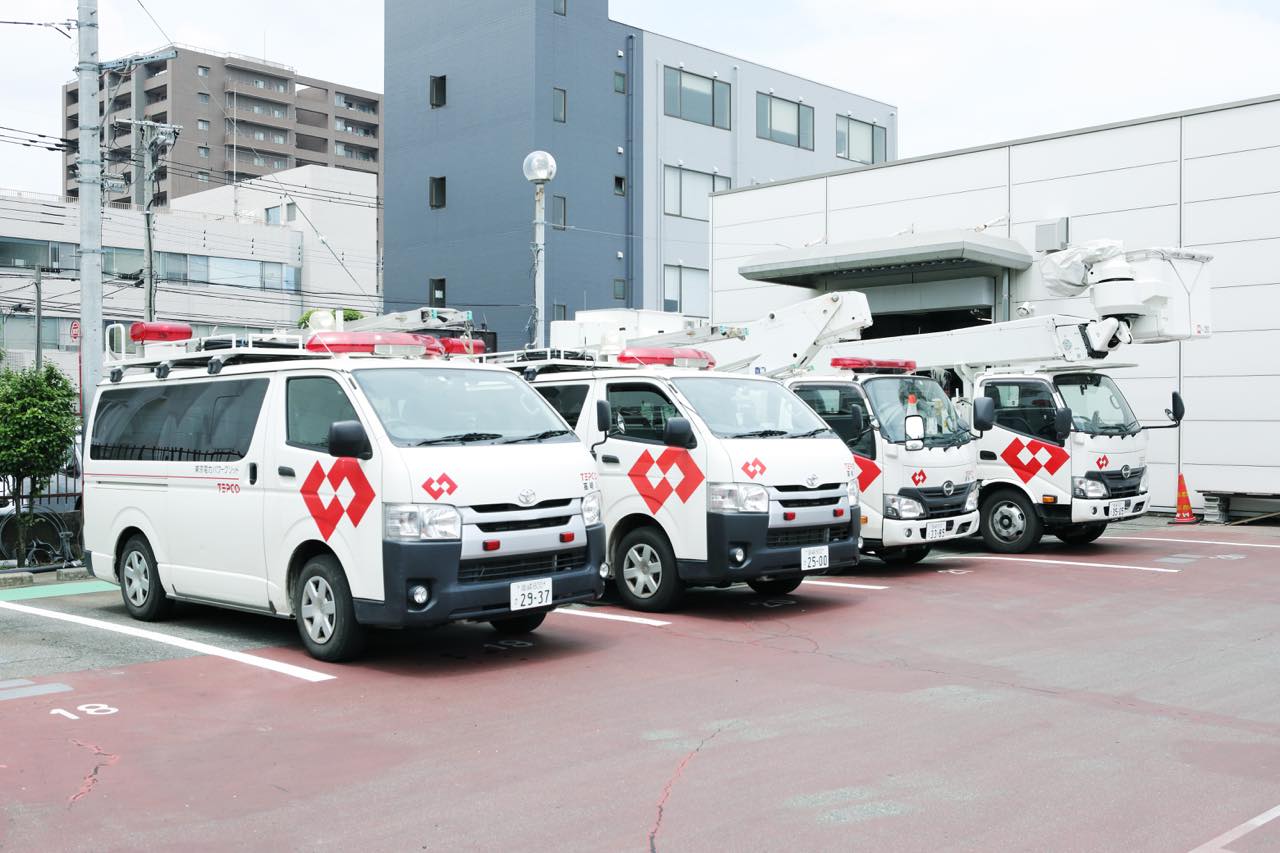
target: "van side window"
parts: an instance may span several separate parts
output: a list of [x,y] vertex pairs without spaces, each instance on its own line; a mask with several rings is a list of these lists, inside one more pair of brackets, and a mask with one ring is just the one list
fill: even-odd
[[[875,459],[875,442],[870,426],[870,412],[861,392],[849,385],[798,385],[793,388],[796,394],[818,414],[840,437],[853,452],[866,458]],[[855,435],[852,428],[853,409],[861,410],[864,428],[862,433]]]
[[286,387],[286,427],[288,444],[327,453],[329,426],[336,421],[360,420],[346,394],[337,381],[328,377],[298,377],[288,379]]
[[661,442],[666,422],[670,418],[681,416],[674,404],[657,387],[645,384],[612,383],[608,386],[606,394],[610,408],[613,427],[617,432],[614,438],[642,441]]
[[236,461],[242,459],[249,450],[269,380],[259,379],[175,383],[155,386],[112,388],[100,392],[91,442],[90,458],[105,460],[178,461]]
[[1054,423],[1057,405],[1048,384],[1040,381],[1007,381],[987,382],[982,389],[984,394],[995,402],[995,424],[1015,432],[1034,437],[1050,443],[1058,443]]
[[542,385],[534,387],[567,422],[571,428],[575,428],[581,415],[589,389],[588,385],[576,385],[548,386]]

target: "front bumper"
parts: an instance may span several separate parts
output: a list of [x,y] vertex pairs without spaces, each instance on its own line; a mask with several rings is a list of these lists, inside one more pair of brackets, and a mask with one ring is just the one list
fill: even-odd
[[[806,537],[819,529],[812,526],[769,527],[769,513],[707,513],[707,560],[677,560],[677,567],[682,580],[693,585],[719,585],[765,578],[795,577],[802,575],[801,556],[803,548],[824,544],[828,549],[829,565],[825,572],[835,573],[853,567],[858,563],[859,520],[856,507],[844,524],[825,525],[829,539],[809,543]],[[741,564],[731,563],[729,552],[740,546],[747,555]],[[799,540],[799,544],[789,544],[793,540]]]
[[[586,528],[586,556],[579,566],[566,570],[547,569],[501,579],[463,582],[458,579],[463,565],[462,541],[401,543],[383,541],[384,600],[355,599],[355,616],[360,624],[401,627],[428,627],[464,620],[485,621],[511,615],[509,589],[513,582],[551,577],[553,597],[551,606],[518,611],[522,614],[547,611],[561,605],[598,598],[604,589],[598,568],[605,557],[605,532],[603,524]],[[408,600],[408,588],[424,582],[430,590],[430,597],[425,606],[417,607]],[[567,555],[582,550],[580,546],[521,556],[549,559],[552,554]]]
[[[979,513],[975,510],[969,513],[943,518],[929,518],[912,520],[882,519],[880,547],[894,547],[933,544],[971,535],[978,530]],[[943,534],[933,539],[928,538],[930,525],[943,524]]]
[[[1112,522],[1139,517],[1146,514],[1149,504],[1149,493],[1143,492],[1136,495],[1122,498],[1110,498],[1097,500],[1076,498],[1072,498],[1070,519],[1071,523]],[[1127,510],[1112,513],[1112,505],[1122,501],[1127,502]]]

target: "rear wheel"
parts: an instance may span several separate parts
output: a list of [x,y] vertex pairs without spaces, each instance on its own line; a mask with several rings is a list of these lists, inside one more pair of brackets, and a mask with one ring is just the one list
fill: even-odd
[[146,538],[140,535],[134,535],[126,542],[120,557],[119,578],[123,602],[127,610],[132,617],[141,621],[159,621],[171,616],[174,602],[166,595],[159,578],[158,566],[151,548]]
[[776,596],[789,594],[794,591],[801,585],[803,578],[798,577],[783,579],[767,579],[748,580],[748,586],[758,594],[766,596]]
[[983,539],[989,549],[1001,553],[1023,553],[1038,545],[1043,533],[1043,523],[1028,499],[1021,492],[1003,488],[989,496],[982,504],[980,524]]
[[1100,537],[1106,529],[1106,522],[1086,523],[1074,524],[1054,531],[1055,536],[1068,545],[1083,545],[1091,543]]
[[541,625],[545,619],[546,612],[526,614],[498,619],[490,621],[491,627],[500,634],[509,635],[517,635],[531,633]]
[[887,565],[898,567],[904,567],[917,564],[925,558],[931,550],[930,546],[900,546],[889,548],[877,552],[877,556]]
[[328,555],[312,557],[304,566],[293,592],[293,609],[301,638],[308,653],[318,659],[331,662],[345,661],[356,657],[363,648],[365,638],[364,629],[355,619],[353,601],[345,574],[336,559]]
[[665,537],[656,528],[642,527],[626,535],[617,549],[620,558],[616,572],[616,586],[623,603],[635,609],[652,612],[668,610],[678,605],[683,596],[684,586],[678,575],[672,550]]

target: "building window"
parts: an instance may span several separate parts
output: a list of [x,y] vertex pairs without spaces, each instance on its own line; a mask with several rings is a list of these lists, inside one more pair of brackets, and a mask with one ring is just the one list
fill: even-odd
[[266,82],[261,79],[255,79],[252,84],[257,88],[264,89],[266,86]]
[[567,119],[567,95],[565,89],[555,88],[553,91],[553,117],[554,121],[564,123]]
[[196,175],[196,180],[199,182],[209,182],[210,178],[208,172],[203,171],[199,171]]
[[876,125],[873,129],[872,137],[873,141],[873,162],[878,163],[887,161],[887,130],[885,127]]
[[850,117],[837,115],[836,120],[836,155],[857,162],[869,164],[885,162],[886,158],[886,128],[857,120]]
[[202,92],[198,94],[198,101],[203,104],[206,104],[210,102],[210,94]]
[[429,177],[429,206],[433,209],[439,209],[446,207],[446,177],[442,176]]
[[616,277],[613,281],[613,298],[616,300],[625,300],[627,295],[627,284],[626,279]]
[[210,149],[205,146],[198,146],[197,150],[199,158],[208,159],[210,156]]
[[709,274],[707,270],[690,267],[667,265],[664,268],[663,291],[663,310],[705,317],[709,316]]
[[287,161],[282,159],[273,159],[273,167],[276,169],[283,169],[287,167]]
[[201,131],[208,131],[210,128],[209,121],[204,119],[197,119],[197,129]]
[[757,137],[809,150],[814,148],[813,140],[814,112],[812,107],[795,101],[789,101],[763,93],[757,93]]
[[287,134],[283,132],[274,132],[272,135],[272,141],[277,144],[287,144]]
[[265,220],[266,224],[277,225],[281,223],[281,211],[279,206],[265,208]]
[[297,216],[297,207],[295,203],[291,202],[286,205],[286,221],[291,222],[295,221]]
[[197,66],[197,75],[200,77],[208,77],[210,72],[210,68],[206,66]]
[[553,9],[556,14],[563,16],[567,14],[567,0],[553,0]]
[[729,189],[732,183],[728,177],[671,166],[666,166],[664,170],[664,212],[669,215],[705,221],[709,219],[709,195],[713,192]]
[[430,103],[431,108],[437,108],[445,106],[447,99],[446,76],[444,75],[430,77],[429,91]]
[[553,310],[552,319],[558,321],[567,320],[567,307],[565,304],[557,303],[553,303]]
[[551,224],[558,229],[564,229],[567,225],[567,203],[566,196],[552,195],[552,209]]
[[446,278],[429,278],[428,307],[440,308],[446,307]]
[[627,91],[627,75],[623,72],[615,71],[613,76],[614,86],[614,90],[616,93],[625,94]]
[[253,165],[258,166],[266,166],[266,159],[261,155],[253,155],[252,160]]
[[614,189],[614,194],[620,196],[626,196],[626,178],[623,176],[615,176],[613,185]]
[[731,86],[726,82],[684,71],[678,68],[666,67],[664,71],[664,111],[666,115],[724,129],[731,129]]
[[253,138],[256,140],[265,141],[266,137],[266,132],[263,130],[254,130],[252,133]]

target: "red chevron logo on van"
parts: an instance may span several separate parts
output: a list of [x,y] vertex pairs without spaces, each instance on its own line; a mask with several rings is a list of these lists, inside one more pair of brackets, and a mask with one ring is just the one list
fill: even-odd
[[[685,448],[668,448],[655,460],[648,450],[643,451],[628,472],[628,476],[651,513],[656,513],[673,493],[683,502],[687,502],[704,480],[705,476]],[[681,480],[674,487],[665,475],[674,467],[681,472]],[[650,471],[656,465],[663,476],[655,485],[649,478]]]
[[[337,459],[327,473],[319,461],[315,462],[300,490],[305,505],[317,525],[323,539],[327,541],[335,531],[344,514],[350,519],[353,527],[358,525],[373,502],[376,494],[355,458],[344,457]],[[345,508],[336,493],[327,503],[320,498],[319,489],[327,481],[335,493],[345,481],[350,484],[354,493],[350,502]]]
[[1069,453],[1063,448],[1033,439],[1024,443],[1022,439],[1015,438],[999,456],[1003,459],[1025,484],[1043,469],[1051,475],[1056,473],[1069,459]]

